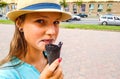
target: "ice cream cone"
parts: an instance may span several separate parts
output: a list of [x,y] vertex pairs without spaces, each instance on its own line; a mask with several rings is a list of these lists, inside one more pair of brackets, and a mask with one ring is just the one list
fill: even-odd
[[45,46],[47,55],[48,63],[50,64],[56,59],[60,57],[60,52],[62,44],[62,42],[58,42],[60,43],[57,45],[53,44],[49,44]]

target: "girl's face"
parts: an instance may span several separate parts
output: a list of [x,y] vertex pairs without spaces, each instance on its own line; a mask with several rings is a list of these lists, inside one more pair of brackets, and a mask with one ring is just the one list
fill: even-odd
[[33,13],[27,14],[24,22],[22,25],[25,38],[27,42],[28,48],[30,50],[44,51],[45,49],[45,45],[50,43],[54,43],[54,42],[56,39],[58,35],[59,30],[59,26],[61,14],[59,13],[54,13],[50,12],[52,13],[46,12],[41,13],[43,12],[39,13]]

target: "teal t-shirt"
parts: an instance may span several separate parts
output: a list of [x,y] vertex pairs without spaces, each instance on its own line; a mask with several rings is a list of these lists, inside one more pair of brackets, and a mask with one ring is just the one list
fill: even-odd
[[0,79],[39,79],[40,75],[40,72],[33,66],[29,64],[22,61],[16,57],[15,57],[12,59],[13,60],[5,64],[0,67]]

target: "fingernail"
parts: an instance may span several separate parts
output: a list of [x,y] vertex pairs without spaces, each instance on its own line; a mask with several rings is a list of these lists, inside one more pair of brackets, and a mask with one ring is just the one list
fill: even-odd
[[59,64],[62,60],[62,58],[58,58],[58,59]]

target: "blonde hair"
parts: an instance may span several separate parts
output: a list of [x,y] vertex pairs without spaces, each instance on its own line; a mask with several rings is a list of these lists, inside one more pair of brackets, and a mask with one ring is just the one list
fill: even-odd
[[5,63],[9,61],[11,61],[12,57],[16,56],[17,57],[25,56],[27,51],[27,45],[26,41],[24,37],[24,32],[22,32],[20,31],[18,25],[17,27],[16,21],[20,22],[19,23],[20,26],[22,22],[23,23],[25,19],[25,15],[22,15],[18,17],[15,22],[15,30],[13,38],[10,44],[10,48],[9,53],[0,63],[0,65]]

